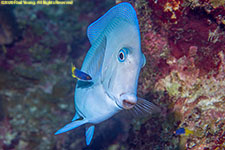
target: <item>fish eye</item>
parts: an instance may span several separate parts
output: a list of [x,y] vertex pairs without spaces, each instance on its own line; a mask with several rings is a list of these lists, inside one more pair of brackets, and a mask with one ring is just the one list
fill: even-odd
[[125,48],[121,48],[123,49],[120,49],[118,57],[118,59],[120,62],[124,62],[127,56],[128,50]]

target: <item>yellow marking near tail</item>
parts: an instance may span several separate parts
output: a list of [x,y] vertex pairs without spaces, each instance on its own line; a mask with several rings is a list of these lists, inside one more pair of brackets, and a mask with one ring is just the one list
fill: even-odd
[[76,78],[74,71],[75,73],[76,67],[72,64],[71,63],[72,68],[71,66],[72,76],[74,78],[80,79],[77,77]]
[[91,75],[86,74],[86,73],[79,70],[72,64],[71,70],[72,72],[72,77],[78,79],[78,80],[87,81],[93,79],[89,76]]
[[186,128],[185,129],[185,135],[187,136],[191,134],[194,134],[194,131],[190,130]]

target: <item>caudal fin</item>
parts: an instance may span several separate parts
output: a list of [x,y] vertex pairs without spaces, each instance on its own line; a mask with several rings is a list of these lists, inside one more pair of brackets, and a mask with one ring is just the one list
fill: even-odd
[[84,120],[78,120],[70,123],[65,126],[57,131],[55,134],[55,135],[63,133],[78,127],[88,122],[86,121],[88,120],[82,119]]

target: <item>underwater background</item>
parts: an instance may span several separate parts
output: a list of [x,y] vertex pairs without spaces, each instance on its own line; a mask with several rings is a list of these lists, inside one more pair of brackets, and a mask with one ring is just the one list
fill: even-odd
[[[132,4],[138,15],[142,43],[142,51],[146,57],[146,64],[140,74],[138,88],[138,95],[152,102],[161,108],[161,112],[147,117],[127,117],[127,113],[120,113],[106,121],[97,125],[92,143],[87,147],[85,143],[85,125],[77,129],[55,136],[55,132],[73,118],[74,112],[74,91],[76,82],[71,75],[71,64],[73,63],[77,68],[81,67],[84,58],[90,46],[86,33],[88,25],[104,14],[108,10],[116,4],[124,0],[75,0],[73,5],[0,5],[0,150],[125,150],[225,150],[225,144],[225,11],[225,0],[125,0]],[[181,128],[186,129],[190,133],[178,135],[174,132]]]

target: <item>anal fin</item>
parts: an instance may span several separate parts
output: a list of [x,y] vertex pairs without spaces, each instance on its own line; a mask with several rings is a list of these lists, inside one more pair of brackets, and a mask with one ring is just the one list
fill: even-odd
[[86,129],[86,134],[85,132],[86,136],[86,144],[89,145],[93,137],[94,133],[95,126],[93,125],[92,125],[87,128]]

